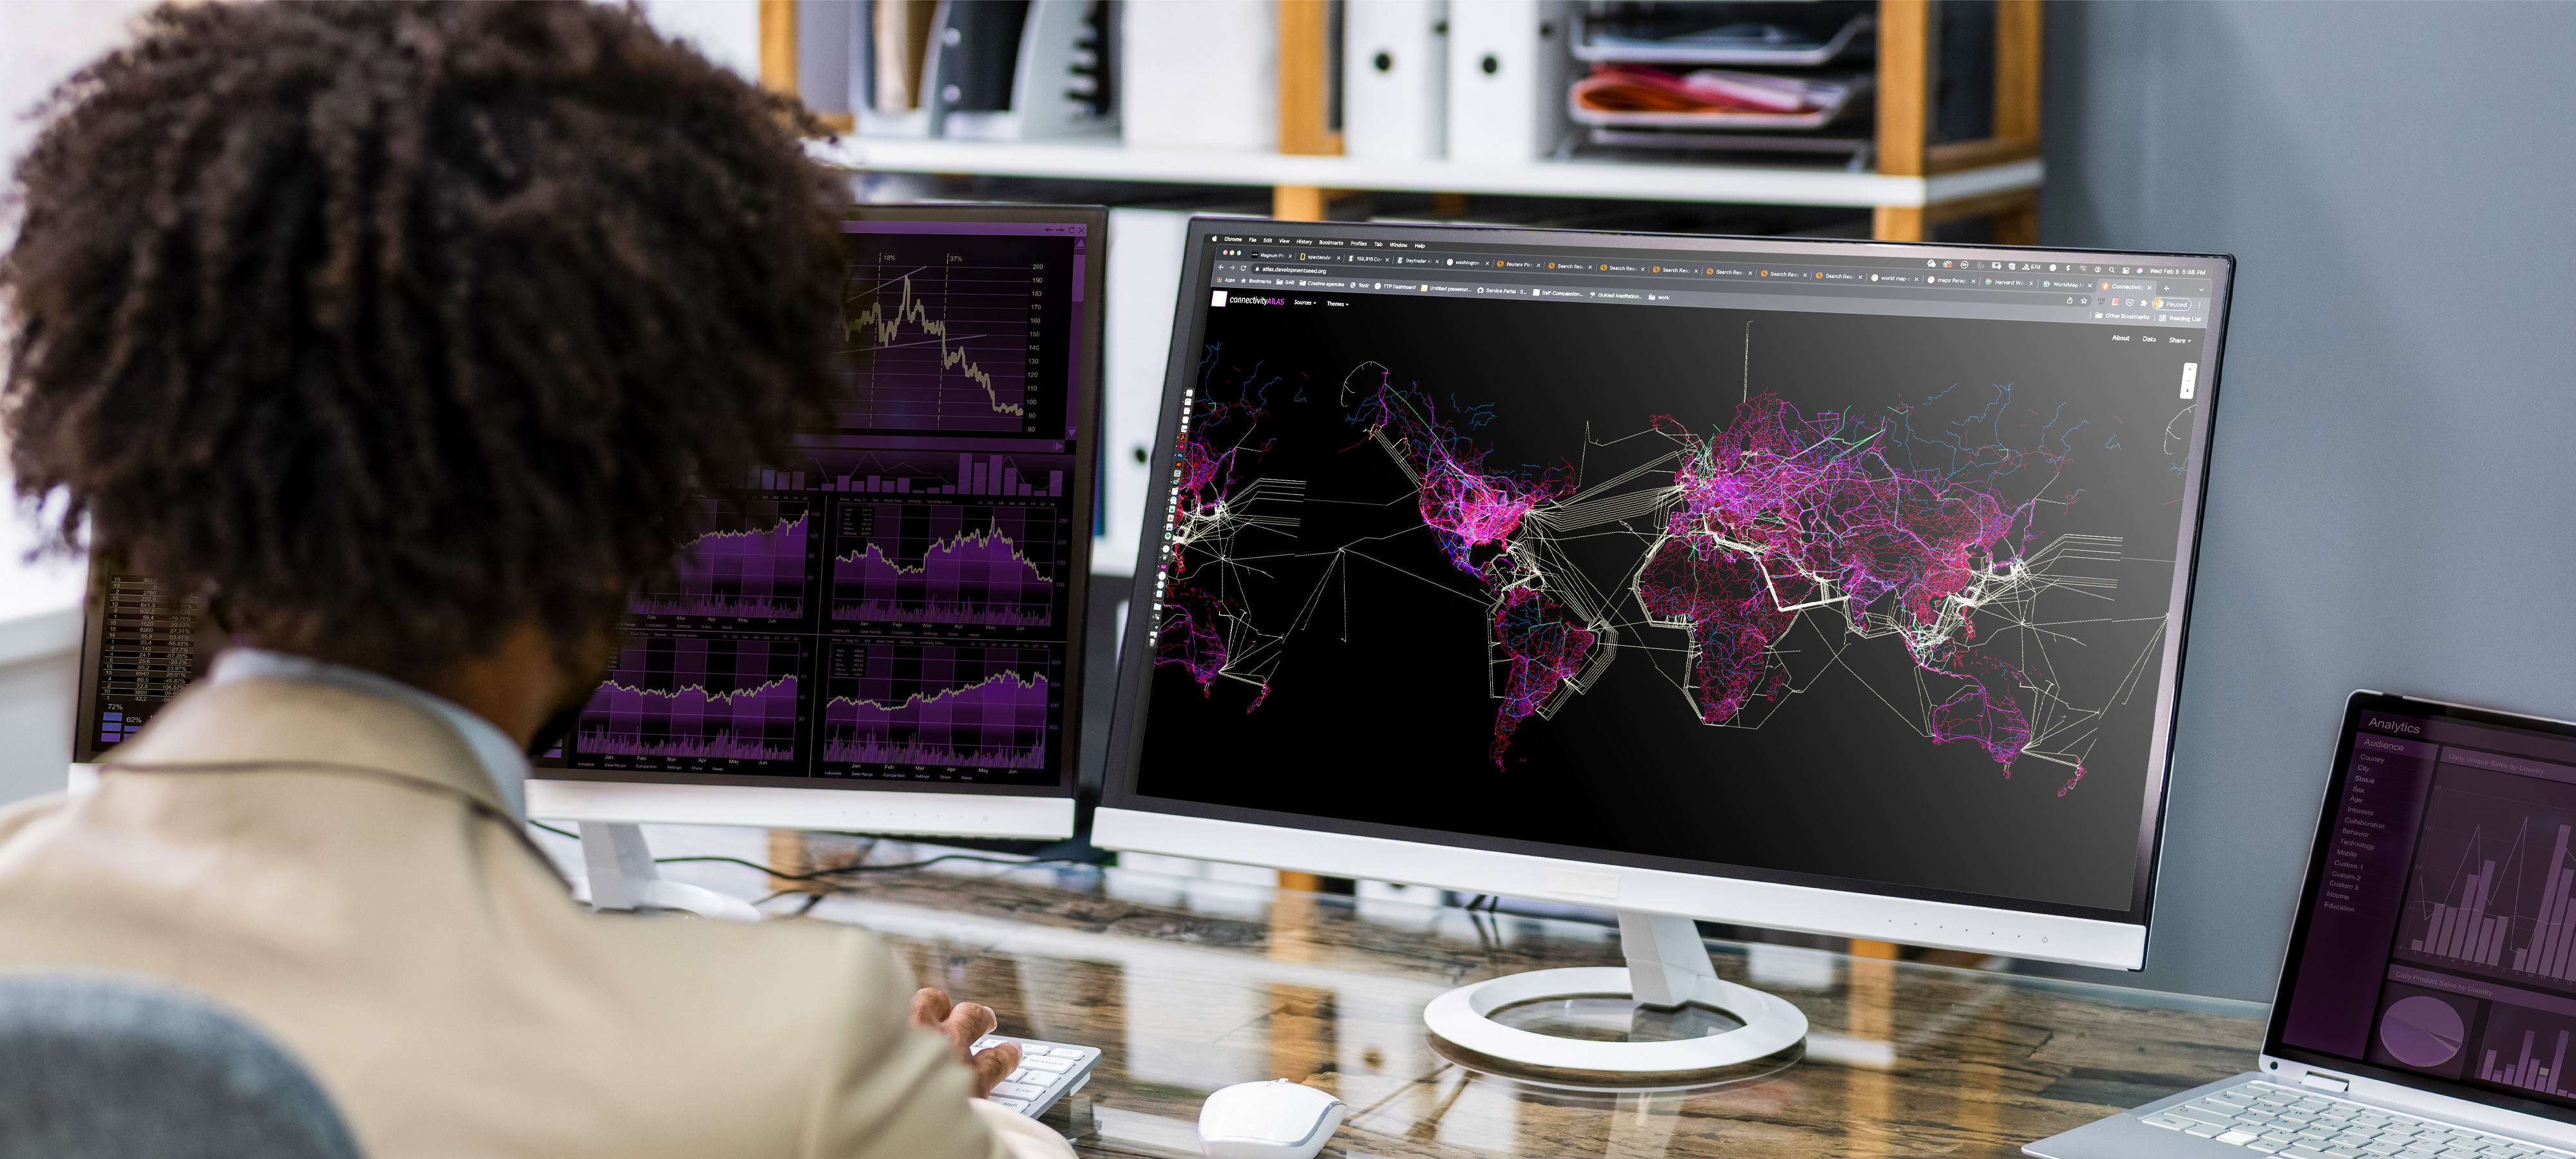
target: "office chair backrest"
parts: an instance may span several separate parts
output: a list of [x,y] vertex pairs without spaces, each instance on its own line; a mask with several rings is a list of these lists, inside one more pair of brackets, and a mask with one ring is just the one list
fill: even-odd
[[162,985],[127,978],[52,974],[0,975],[0,1159],[359,1159],[360,1153],[327,1096],[298,1063],[257,1029],[206,1001]]

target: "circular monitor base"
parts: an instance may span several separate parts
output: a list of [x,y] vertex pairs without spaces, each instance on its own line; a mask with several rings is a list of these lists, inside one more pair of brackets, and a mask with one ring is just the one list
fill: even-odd
[[[762,920],[759,911],[743,900],[702,887],[663,879],[651,879],[643,883],[644,901],[648,907],[689,913],[706,918],[751,922]],[[580,877],[569,878],[575,900],[588,904],[591,900],[588,879]]]
[[1437,1037],[1475,1054],[1528,1066],[1612,1076],[1650,1076],[1712,1071],[1768,1057],[1800,1043],[1808,1030],[1804,1014],[1787,1002],[1765,992],[1707,976],[1690,1000],[1721,1011],[1744,1023],[1737,1028],[1696,1038],[1641,1042],[1597,1041],[1543,1035],[1494,1022],[1490,1015],[1506,1006],[1557,998],[1632,995],[1630,970],[1618,966],[1531,971],[1464,986],[1439,995],[1424,1009],[1425,1026]]

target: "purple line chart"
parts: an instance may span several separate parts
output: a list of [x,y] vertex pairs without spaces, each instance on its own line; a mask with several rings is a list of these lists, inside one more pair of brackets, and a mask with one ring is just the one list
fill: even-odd
[[1059,660],[1053,647],[992,647],[855,640],[834,643],[822,727],[822,762],[825,766],[938,767],[1044,772],[1058,712]]
[[1063,565],[1069,549],[1061,512],[1053,506],[916,504],[891,501],[842,501],[835,507],[830,617],[837,623],[968,625],[995,628],[1044,628],[1056,623]]
[[629,612],[636,615],[747,618],[792,621],[806,617],[808,578],[814,551],[821,543],[821,527],[811,504],[807,500],[746,498],[707,495],[690,498],[685,515],[697,537],[682,547],[667,572],[648,579],[629,599]]
[[748,766],[741,771],[773,773],[800,760],[802,713],[800,703],[809,647],[802,638],[786,636],[704,635],[681,632],[631,632],[600,687],[578,716],[568,757],[576,763],[635,768],[704,768],[710,764]]
[[1077,259],[1073,239],[876,234],[852,237],[843,276],[841,392],[834,406],[841,430],[914,430],[954,434],[1024,435],[1063,423],[1064,369],[1072,352],[1068,322],[1075,313],[1074,280]]

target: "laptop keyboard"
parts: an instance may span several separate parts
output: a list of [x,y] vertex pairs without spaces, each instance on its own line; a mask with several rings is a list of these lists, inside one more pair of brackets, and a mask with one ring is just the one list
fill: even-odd
[[2570,1159],[2567,1153],[2298,1089],[2260,1081],[2250,1082],[2139,1118],[2151,1125],[2245,1147],[2249,1151],[2295,1159]]

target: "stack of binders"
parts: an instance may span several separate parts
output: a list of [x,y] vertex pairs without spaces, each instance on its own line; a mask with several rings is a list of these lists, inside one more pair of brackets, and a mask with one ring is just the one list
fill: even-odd
[[1451,159],[1468,164],[1516,164],[1547,156],[1566,142],[1569,128],[1562,99],[1572,60],[1566,50],[1575,10],[1568,0],[1348,0],[1343,9],[1342,122],[1347,155],[1380,160]]

